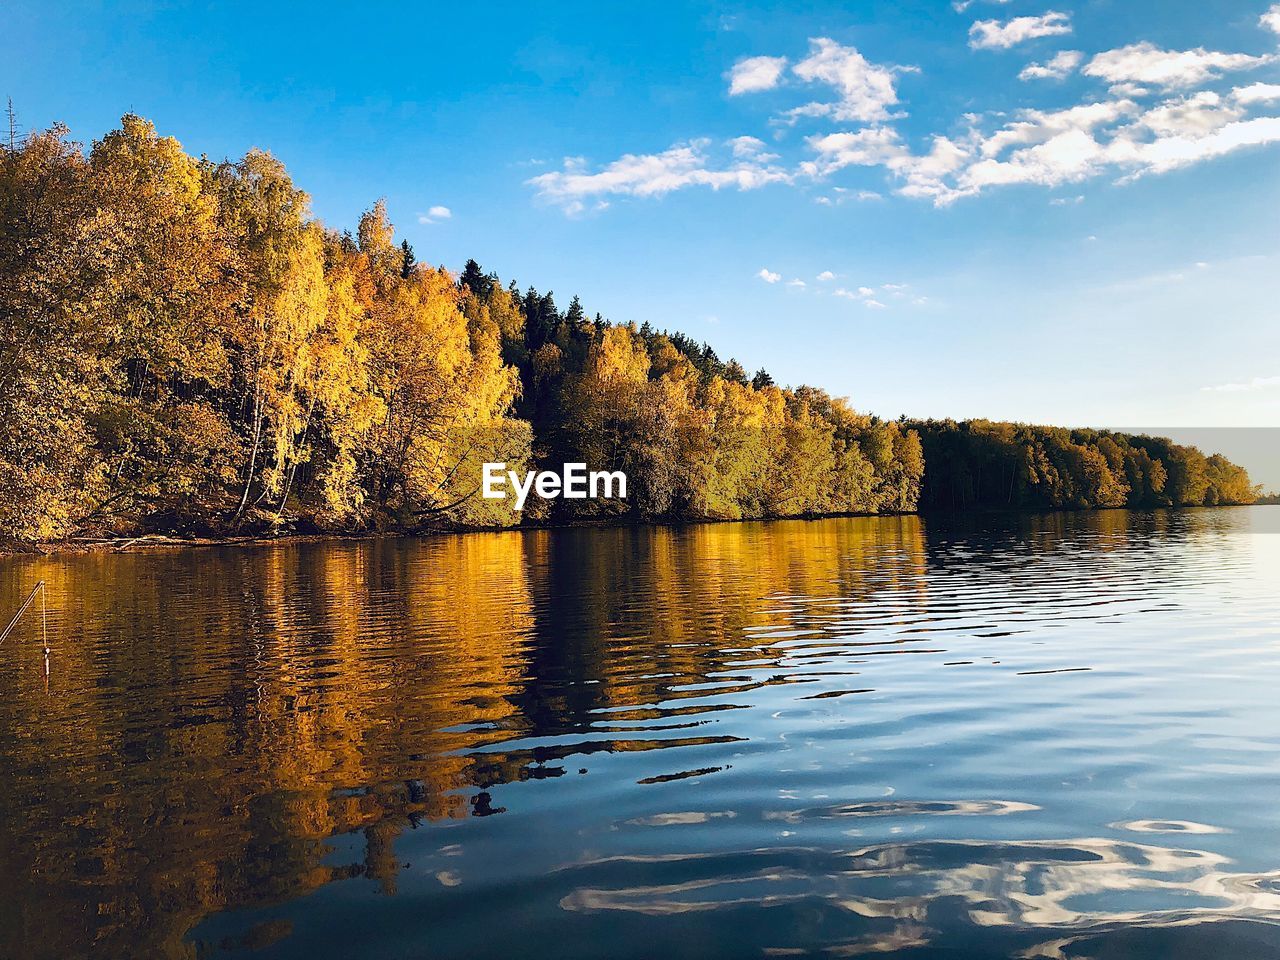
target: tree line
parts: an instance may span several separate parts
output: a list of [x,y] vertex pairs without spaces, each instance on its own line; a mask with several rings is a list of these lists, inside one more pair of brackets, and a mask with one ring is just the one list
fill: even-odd
[[[588,317],[576,296],[562,312],[550,294],[505,283],[470,260],[459,275],[418,261],[408,241],[399,242],[381,201],[363,215],[354,234],[324,227],[277,158],[255,149],[236,162],[195,158],[140,117],[131,116],[86,150],[57,127],[0,145],[0,534],[18,541],[155,531],[219,534],[273,530],[366,531],[623,519],[724,519],[913,511],[919,506],[1095,506],[1241,502],[1249,496],[1247,475],[1221,458],[1196,458],[1165,441],[1091,438],[1045,428],[882,421],[814,387],[785,388],[682,334]],[[576,462],[629,474],[626,501],[530,501],[523,515],[479,495],[481,465],[491,460],[521,469]]]
[[[0,534],[17,539],[51,539],[87,533],[165,530],[217,533],[286,527],[325,530],[411,530],[440,522],[471,526],[629,516],[730,518],[914,509],[922,468],[918,437],[809,387],[786,391],[684,337],[587,318],[576,299],[561,313],[550,293],[519,292],[470,262],[460,276],[419,262],[407,242],[398,243],[382,202],[363,215],[354,235],[328,229],[309,215],[307,199],[278,160],[256,149],[234,163],[192,157],[142,118],[126,116],[119,127],[85,150],[60,127],[8,142],[0,168]],[[627,501],[541,503],[522,519],[505,502],[479,498],[481,463],[505,460],[512,468],[574,461],[628,472],[632,487]]]
[[1106,431],[1035,426],[979,420],[964,422],[929,420],[911,424],[921,437],[927,465],[919,508],[959,510],[990,508],[1049,509],[1126,507],[1147,508],[1229,505],[1255,502],[1259,494],[1245,469],[1218,455],[1205,456],[1197,447],[1176,444],[1167,438],[1130,435]]

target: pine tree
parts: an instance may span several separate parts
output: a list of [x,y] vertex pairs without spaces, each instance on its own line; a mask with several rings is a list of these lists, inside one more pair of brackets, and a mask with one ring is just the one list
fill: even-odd
[[[459,280],[459,288],[467,288],[478,298],[482,301],[487,301],[497,283],[496,275],[483,273],[482,269],[476,260],[468,259]],[[513,282],[513,295],[518,298],[518,294],[514,294],[514,280]]]

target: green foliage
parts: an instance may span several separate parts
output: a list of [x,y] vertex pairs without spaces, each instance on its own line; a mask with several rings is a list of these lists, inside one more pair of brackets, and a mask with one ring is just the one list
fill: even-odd
[[1044,509],[1116,507],[1146,508],[1228,505],[1254,503],[1258,494],[1244,469],[1217,455],[1207,457],[1195,447],[1179,445],[1163,438],[975,420],[966,422],[932,421],[911,424],[921,437],[928,467],[920,503],[921,509],[1021,508]]

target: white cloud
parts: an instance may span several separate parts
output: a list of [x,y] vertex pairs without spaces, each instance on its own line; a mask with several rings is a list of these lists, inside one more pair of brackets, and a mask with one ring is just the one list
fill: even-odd
[[1032,63],[1025,67],[1019,74],[1019,79],[1024,81],[1036,79],[1063,79],[1075,70],[1083,59],[1083,54],[1079,51],[1070,50],[1060,52],[1047,62],[1041,63]]
[[1255,83],[1246,87],[1240,87],[1233,90],[1231,96],[1238,103],[1247,105],[1257,103],[1268,102],[1280,99],[1280,84]]
[[1068,34],[1072,32],[1069,14],[1051,11],[1043,15],[1016,17],[1008,21],[986,20],[973,23],[969,32],[970,39],[969,44],[972,49],[1005,49],[1034,38]]
[[[971,7],[978,0],[954,0],[952,6],[956,13],[963,13]],[[1011,0],[987,0],[990,2],[1000,4],[1007,4]]]
[[1047,142],[1058,135],[1080,130],[1087,131],[1140,112],[1139,106],[1131,100],[1113,100],[1080,105],[1058,111],[1047,112],[1036,110],[1026,110],[1019,112],[1017,121],[1008,124],[981,143],[980,152],[984,157],[994,157],[1007,148]]
[[1275,3],[1260,18],[1259,25],[1280,35],[1280,3]]
[[[852,191],[844,187],[833,187],[834,198],[830,196],[820,196],[814,199],[816,203],[830,207],[838,206],[851,201],[861,202],[880,201],[884,199],[883,195],[876,191],[864,189]],[[821,175],[818,171],[818,164],[812,160],[801,164],[801,170],[810,176]]]
[[1088,135],[1079,131],[1057,137],[1048,143],[1025,149],[1005,161],[986,160],[975,164],[957,178],[957,184],[928,185],[933,189],[919,191],[920,196],[931,197],[937,205],[946,205],[961,197],[975,195],[991,187],[1024,184],[1051,186],[1084,178],[1092,169],[1099,149]]
[[889,127],[810,137],[807,142],[816,156],[800,166],[803,174],[820,179],[848,166],[882,166],[898,180],[898,194],[928,200],[939,207],[1002,185],[1027,184],[1057,187],[1109,172],[1122,182],[1185,167],[1251,146],[1280,142],[1280,117],[1249,116],[1250,103],[1270,100],[1270,85],[1255,85],[1224,94],[1207,91],[1167,99],[1145,109],[1132,100],[1105,100],[1056,111],[1026,110],[985,136],[978,128],[980,117],[970,117],[970,130],[955,137],[934,136],[929,152],[917,154]]
[[[885,309],[887,305],[875,298],[878,290],[869,286],[858,286],[855,291],[841,287],[836,289],[831,293],[835,296],[861,303],[869,309]],[[889,283],[881,285],[880,289],[898,297],[905,296],[906,285]]]
[[1202,392],[1214,392],[1227,393],[1250,392],[1280,386],[1280,375],[1271,377],[1255,377],[1247,381],[1234,383],[1227,383],[1218,385],[1202,387]]
[[1203,136],[1213,132],[1244,116],[1245,110],[1226,101],[1218,94],[1208,90],[1177,100],[1171,100],[1149,110],[1140,119],[1140,126],[1159,136]]
[[818,274],[816,279],[820,281],[827,282],[835,279],[835,275],[831,270],[826,270],[819,274]]
[[448,207],[440,205],[436,205],[429,208],[427,213],[418,215],[417,219],[420,224],[427,225],[452,218],[452,211]]
[[772,89],[777,86],[788,62],[786,57],[757,56],[738,61],[727,74],[730,81],[730,96]]
[[754,160],[761,163],[767,163],[779,159],[778,154],[767,152],[765,142],[755,136],[740,136],[727,141],[726,145],[730,147],[734,157],[743,160]]
[[[960,127],[919,145],[899,131],[893,121],[901,117],[897,80],[906,67],[872,63],[857,49],[821,36],[810,40],[808,55],[793,64],[785,57],[751,57],[734,65],[732,93],[802,82],[827,87],[835,94],[790,110],[778,119],[826,119],[826,126],[804,139],[809,154],[793,163],[759,136],[743,135],[713,145],[709,139],[692,140],[652,154],[627,154],[597,167],[580,158],[566,158],[561,168],[528,179],[540,199],[557,205],[570,215],[605,208],[613,197],[658,197],[693,186],[750,191],[766,185],[824,181],[851,167],[882,168],[897,195],[928,200],[940,206],[1004,185],[1027,184],[1056,188],[1105,174],[1123,182],[1188,166],[1251,146],[1280,142],[1280,116],[1269,105],[1280,100],[1280,83],[1256,83],[1220,93],[1199,87],[1228,73],[1280,61],[1280,54],[1259,56],[1197,49],[1168,51],[1146,41],[1105,51],[1089,59],[1077,50],[1064,50],[1021,69],[1022,80],[1065,78],[1075,70],[1108,84],[1110,94],[1059,110],[1021,110],[1008,117],[995,111],[964,114]],[[1071,33],[1070,15],[1052,10],[1042,15],[973,23],[971,47],[1004,49],[1032,38]],[[827,184],[810,197],[815,204],[833,208],[850,201],[883,199],[879,191],[855,184]],[[786,142],[787,130],[774,127],[774,140]],[[1048,201],[1056,205],[1078,202],[1069,195]]]
[[921,155],[907,155],[896,159],[888,164],[890,170],[906,181],[897,191],[905,197],[931,199],[937,205],[944,205],[960,195],[945,183],[945,179],[964,167],[971,157],[971,148],[967,143],[954,141],[945,136],[935,136],[929,153]]
[[1163,173],[1224,155],[1246,147],[1280,142],[1280,117],[1262,117],[1228,123],[1208,135],[1198,136],[1191,134],[1168,136],[1151,142],[1136,144],[1120,141],[1121,150],[1114,151],[1117,156],[1137,168],[1130,178],[1149,173]]
[[1096,171],[1103,162],[1105,150],[1086,129],[1072,129],[1054,135],[1043,142],[1015,150],[1005,159],[989,157],[968,166],[957,179],[960,194],[974,194],[987,187],[1021,183],[1053,186],[1085,178]]
[[811,103],[788,112],[789,118],[827,116],[839,121],[871,122],[889,118],[888,108],[899,102],[895,84],[896,74],[907,68],[870,63],[856,48],[844,46],[828,38],[815,38],[810,41],[810,54],[791,69],[803,81],[821,83],[832,87],[839,95],[839,101],[832,103]]
[[1123,83],[1112,84],[1109,88],[1109,93],[1113,96],[1119,98],[1138,99],[1146,97],[1151,94],[1151,90],[1138,84],[1134,83],[1125,82]]
[[787,282],[787,287],[799,288],[803,288],[807,287],[806,282],[798,278],[796,278]]
[[1082,195],[1078,195],[1071,197],[1059,197],[1053,198],[1049,201],[1051,206],[1060,206],[1077,205],[1084,202],[1085,197]]
[[1115,84],[1147,84],[1168,89],[1189,88],[1218,77],[1223,72],[1253,69],[1273,61],[1275,56],[1256,56],[1208,51],[1204,47],[1182,51],[1167,51],[1145,41],[1101,53],[1093,57],[1082,71],[1085,75],[1100,78]]
[[691,186],[707,186],[714,190],[725,188],[751,190],[773,183],[791,181],[792,174],[760,160],[738,160],[726,166],[714,167],[705,152],[709,142],[704,139],[676,145],[658,154],[627,154],[594,172],[588,172],[585,161],[580,158],[567,158],[561,170],[542,174],[527,181],[543,200],[558,204],[571,214],[583,211],[585,198],[612,195],[654,197]]
[[871,166],[885,164],[910,154],[897,131],[888,127],[870,127],[854,133],[846,132],[818,135],[807,138],[808,145],[818,153],[818,159],[801,163],[801,171],[812,176],[822,176],[849,166]]
[[770,271],[766,268],[762,268],[755,276],[770,284],[776,284],[782,279],[781,274]]

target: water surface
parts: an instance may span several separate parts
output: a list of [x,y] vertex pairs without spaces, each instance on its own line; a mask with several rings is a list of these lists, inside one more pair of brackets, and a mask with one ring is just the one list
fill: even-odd
[[1178,513],[1103,513],[962,521],[908,517],[618,530],[575,530],[0,560],[0,619],[40,577],[50,584],[48,673],[34,615],[0,649],[0,957],[318,958],[629,957],[1273,957],[1280,945],[1280,507]]

